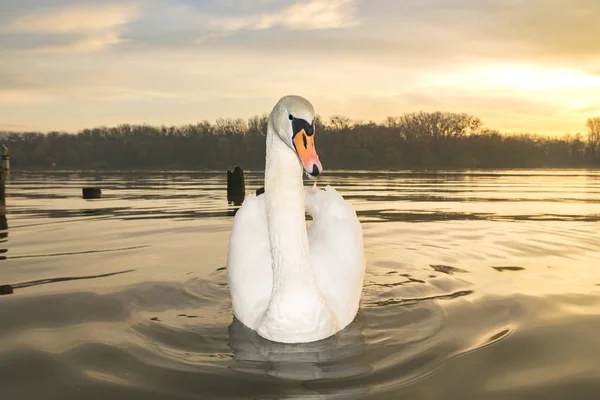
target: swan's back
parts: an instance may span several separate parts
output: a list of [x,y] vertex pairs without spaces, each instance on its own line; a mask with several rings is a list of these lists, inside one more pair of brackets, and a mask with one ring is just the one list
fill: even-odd
[[234,218],[229,246],[227,268],[228,282],[232,298],[232,305],[235,316],[248,327],[256,330],[263,314],[266,309],[271,296],[272,286],[272,273],[270,249],[266,218],[264,195],[258,196],[252,194],[246,198]]
[[326,299],[330,309],[338,318],[341,329],[352,322],[358,310],[365,270],[365,262],[362,233],[362,229],[355,212],[351,205],[332,187],[326,186],[324,190],[313,188],[305,189],[305,203],[306,207],[313,218],[308,234],[311,260],[319,287]]

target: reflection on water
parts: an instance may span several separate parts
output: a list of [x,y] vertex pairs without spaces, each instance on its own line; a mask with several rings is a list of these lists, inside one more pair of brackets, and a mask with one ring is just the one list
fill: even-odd
[[[239,206],[228,204],[224,172],[13,172],[7,187],[7,215],[0,219],[0,295],[0,314],[0,389],[6,398],[167,399],[225,398],[514,399],[597,399],[600,393],[597,333],[600,329],[600,173],[593,171],[517,171],[327,173],[319,184],[332,184],[354,205],[363,224],[368,265],[361,307],[356,320],[338,335],[316,343],[294,345],[273,343],[259,337],[232,317],[225,267],[231,221]],[[261,173],[245,172],[246,190],[249,194],[262,187]],[[101,187],[103,198],[92,201],[81,200],[81,187]]]
[[7,242],[8,236],[8,226],[7,217],[4,215],[0,215],[0,261],[5,260],[6,258],[5,254],[8,250],[3,244]]
[[2,285],[0,287],[3,288],[5,293],[0,292],[0,294],[13,294],[15,289],[25,288],[38,285],[60,282],[88,279],[94,279],[108,277],[125,273],[134,271],[132,270],[125,270],[127,271],[122,271],[104,274],[90,276],[74,277],[60,277],[48,279],[42,279],[31,281],[12,284]]

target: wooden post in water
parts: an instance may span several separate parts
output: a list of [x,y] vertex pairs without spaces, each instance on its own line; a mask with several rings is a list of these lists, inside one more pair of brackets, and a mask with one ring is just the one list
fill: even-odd
[[7,295],[15,293],[11,285],[7,284],[8,285],[0,285],[0,295]]
[[[6,214],[6,208],[5,193],[6,195],[5,186],[5,169],[0,165],[0,230],[4,230],[8,229]],[[13,289],[11,285],[0,285],[0,295],[8,295],[13,293]],[[0,233],[0,237],[2,242],[6,241],[7,233],[3,232],[4,233]]]
[[6,195],[5,186],[5,169],[2,167],[0,167],[0,216],[5,216],[6,214],[6,208],[5,193]]
[[10,169],[10,157],[8,147],[7,149],[6,145],[2,145],[2,153],[1,157],[2,161],[2,168],[7,171],[8,170]]
[[245,190],[244,173],[240,166],[236,166],[233,172],[227,169],[227,200],[235,205],[240,205],[243,203],[245,196]]
[[[6,241],[8,236],[8,226],[6,214],[6,202],[5,198],[6,192],[5,188],[6,178],[6,174],[4,169],[0,166],[0,243]],[[8,250],[4,249],[0,249],[0,253],[4,253]],[[5,259],[5,256],[0,256],[0,260]]]
[[101,189],[96,187],[84,187],[82,190],[82,197],[85,199],[94,199],[101,198]]

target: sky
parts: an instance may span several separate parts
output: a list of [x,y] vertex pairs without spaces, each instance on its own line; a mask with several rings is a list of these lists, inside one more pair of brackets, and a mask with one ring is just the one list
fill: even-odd
[[464,112],[480,117],[487,127],[503,131],[559,135],[586,131],[585,119],[600,115],[600,1],[592,0],[169,0],[118,1],[100,0],[0,0],[0,130],[74,131],[99,126],[113,126],[124,123],[161,125],[186,124],[223,117],[244,118],[269,112],[280,97],[291,93],[306,97],[323,118],[341,114],[355,120],[382,122],[387,117],[418,111]]

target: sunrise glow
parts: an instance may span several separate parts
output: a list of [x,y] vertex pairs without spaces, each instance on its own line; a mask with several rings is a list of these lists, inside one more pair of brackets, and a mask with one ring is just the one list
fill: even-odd
[[509,9],[500,5],[466,1],[454,6],[451,13],[442,12],[445,1],[431,0],[419,6],[403,2],[343,0],[281,0],[262,2],[172,1],[160,0],[149,2],[89,2],[47,1],[43,6],[28,2],[8,1],[0,7],[0,130],[76,131],[88,127],[126,123],[182,124],[225,117],[248,117],[268,111],[276,99],[291,92],[310,98],[322,116],[343,115],[353,119],[381,121],[387,117],[420,110],[460,111],[479,116],[487,126],[506,131],[557,134],[585,132],[585,120],[600,113],[600,70],[596,43],[594,11],[582,12],[583,2],[578,12],[547,4],[544,16],[532,31],[527,19],[538,12],[535,4],[520,3]]

